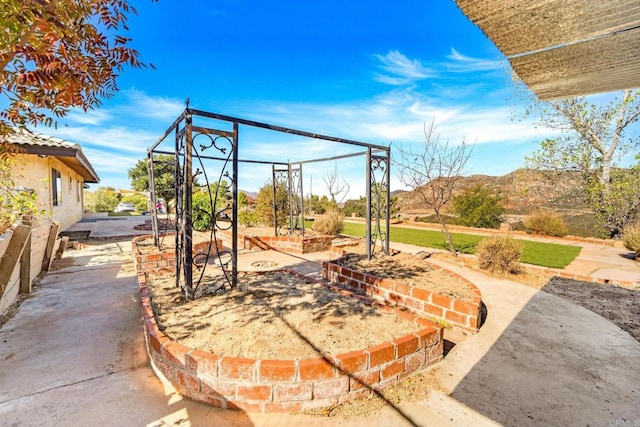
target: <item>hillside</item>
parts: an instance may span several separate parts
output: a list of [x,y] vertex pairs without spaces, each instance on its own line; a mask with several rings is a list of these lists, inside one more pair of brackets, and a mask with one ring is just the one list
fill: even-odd
[[[503,176],[472,175],[461,179],[458,191],[459,192],[477,185],[481,185],[491,188],[494,192],[502,194],[507,200],[506,206],[508,214],[526,214],[543,207],[558,211],[589,212],[589,206],[584,202],[579,173],[573,172],[563,172],[550,174],[524,169],[520,169]],[[398,203],[401,213],[408,214],[428,213],[418,196],[414,191],[405,192],[397,191]]]

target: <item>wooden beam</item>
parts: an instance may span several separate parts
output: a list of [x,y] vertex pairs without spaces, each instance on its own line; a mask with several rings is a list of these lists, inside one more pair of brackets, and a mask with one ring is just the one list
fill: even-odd
[[42,271],[49,271],[51,263],[53,258],[53,254],[54,248],[58,233],[59,228],[59,224],[53,223],[51,227],[43,260],[42,267]]
[[0,298],[3,295],[14,270],[22,255],[23,250],[31,233],[31,227],[23,225],[18,225],[14,230],[13,234],[10,241],[5,254],[0,261]]
[[22,294],[31,294],[31,285],[32,281],[31,274],[31,233],[29,233],[24,249],[20,258],[20,287],[19,292]]

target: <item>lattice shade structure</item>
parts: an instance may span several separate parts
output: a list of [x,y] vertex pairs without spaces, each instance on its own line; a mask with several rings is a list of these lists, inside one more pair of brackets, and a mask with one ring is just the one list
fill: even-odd
[[461,11],[485,33],[508,58],[516,74],[541,99],[554,99],[640,87],[640,0],[605,0],[595,1],[573,0],[456,0]]

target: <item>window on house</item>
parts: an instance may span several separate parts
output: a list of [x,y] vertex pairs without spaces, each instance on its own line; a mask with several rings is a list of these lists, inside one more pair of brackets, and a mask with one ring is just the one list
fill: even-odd
[[77,203],[80,203],[81,201],[81,184],[79,180],[76,182],[77,198]]
[[62,192],[61,175],[59,170],[52,168],[51,188],[52,196],[53,206],[58,206],[62,204]]
[[68,193],[71,194],[72,192],[72,184],[73,180],[72,180],[71,176],[69,176],[68,181]]

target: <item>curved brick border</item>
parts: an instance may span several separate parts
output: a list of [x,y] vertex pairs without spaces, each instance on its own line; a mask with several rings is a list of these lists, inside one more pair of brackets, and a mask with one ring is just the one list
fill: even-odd
[[473,333],[477,332],[480,326],[480,322],[482,302],[480,290],[472,283],[463,277],[447,269],[425,262],[432,268],[445,271],[449,274],[466,283],[473,291],[474,297],[472,302],[463,301],[404,284],[395,280],[384,279],[339,265],[337,262],[347,255],[343,248],[332,246],[331,252],[336,258],[331,261],[323,262],[322,273],[324,279],[348,288],[363,292],[368,296],[381,298],[386,303],[402,307],[422,316],[439,318]]
[[[334,405],[364,396],[393,384],[410,373],[441,360],[443,353],[443,328],[414,314],[377,304],[378,309],[395,312],[399,316],[411,321],[420,329],[403,337],[368,348],[334,356],[328,355],[318,358],[299,360],[261,360],[218,356],[198,349],[193,349],[173,341],[160,331],[153,314],[147,282],[147,272],[136,264],[143,316],[146,347],[151,364],[159,378],[169,381],[180,393],[193,399],[228,409],[240,409],[251,412],[291,412]],[[324,285],[341,294],[367,300],[363,297],[332,285]]]

